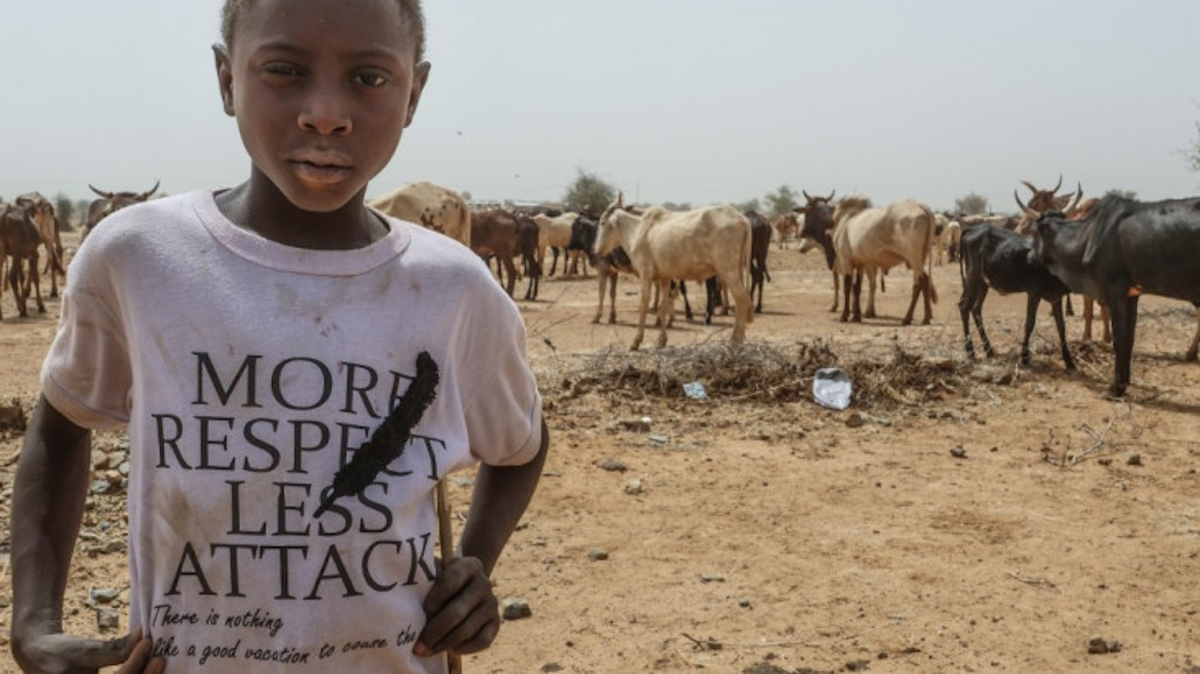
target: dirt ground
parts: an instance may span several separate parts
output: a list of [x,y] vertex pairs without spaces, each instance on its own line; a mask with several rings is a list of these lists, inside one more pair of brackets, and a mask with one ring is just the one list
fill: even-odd
[[[932,326],[899,326],[909,295],[907,271],[894,269],[878,302],[881,318],[843,325],[829,310],[832,280],[818,255],[801,256],[793,245],[771,248],[764,312],[748,327],[748,347],[734,353],[725,348],[733,318],[719,315],[711,327],[678,319],[662,351],[649,332],[642,353],[627,352],[636,322],[636,284],[624,278],[618,291],[618,324],[594,324],[597,279],[546,279],[537,302],[519,301],[530,332],[530,353],[544,391],[553,447],[536,497],[494,573],[499,597],[527,601],[532,615],[505,622],[493,648],[465,659],[465,671],[482,673],[707,671],[752,674],[835,672],[1200,672],[1200,418],[1200,366],[1180,360],[1195,325],[1191,306],[1150,297],[1143,299],[1130,393],[1121,402],[1104,398],[1113,363],[1108,345],[1080,345],[1081,318],[1067,318],[1080,371],[1065,373],[1047,309],[1040,310],[1031,368],[1017,364],[1025,298],[989,296],[984,312],[998,358],[973,365],[964,358],[956,303],[961,289],[957,264],[935,268],[939,298]],[[98,436],[97,479],[67,594],[69,629],[101,636],[122,633],[127,592],[123,489],[104,487],[123,451],[120,436]],[[58,318],[57,299],[47,315],[18,319],[7,294],[0,329],[0,404],[33,404],[37,372]],[[23,434],[0,430],[0,562],[0,672],[16,670],[7,649],[11,598],[7,545],[12,473]],[[810,396],[814,369],[835,364],[849,372],[856,391],[849,410],[823,409]],[[452,477],[451,496],[457,514],[466,512],[471,474]],[[687,397],[681,385],[696,381],[707,387],[706,399]],[[102,630],[97,617],[117,623]]]

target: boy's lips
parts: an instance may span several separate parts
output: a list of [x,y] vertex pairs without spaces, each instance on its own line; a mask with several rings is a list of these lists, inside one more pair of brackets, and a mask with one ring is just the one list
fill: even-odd
[[288,156],[287,160],[302,179],[314,182],[330,183],[342,180],[353,170],[352,162],[344,154],[333,152],[319,151],[317,152],[298,152]]

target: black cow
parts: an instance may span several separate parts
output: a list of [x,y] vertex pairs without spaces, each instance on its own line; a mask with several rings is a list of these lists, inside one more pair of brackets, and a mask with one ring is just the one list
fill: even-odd
[[[598,229],[598,225],[595,219],[581,214],[575,220],[572,224],[571,235],[566,247],[568,258],[570,258],[571,269],[570,273],[581,273],[586,274],[586,265],[596,266],[594,247]],[[585,257],[585,267],[581,272],[577,267],[580,257]],[[572,252],[583,252],[582,256],[578,255],[572,256]]]
[[530,301],[535,301],[538,295],[542,273],[542,268],[537,259],[539,239],[539,226],[531,217],[523,213],[514,213],[518,223],[516,248],[523,261],[524,274],[528,279],[528,285],[523,299]]
[[987,337],[982,318],[982,307],[990,287],[1003,294],[1023,292],[1027,295],[1026,315],[1021,353],[1021,364],[1028,365],[1030,361],[1029,341],[1034,328],[1037,309],[1042,300],[1050,303],[1058,334],[1064,363],[1067,370],[1074,370],[1075,366],[1067,345],[1062,301],[1068,290],[1065,284],[1045,267],[1031,262],[1032,238],[1001,227],[984,224],[970,228],[962,234],[960,242],[960,267],[963,289],[959,304],[964,334],[964,346],[969,358],[976,359],[970,332],[968,315],[973,316],[985,352],[988,357],[994,357],[995,353]]
[[1115,361],[1114,378],[1109,387],[1110,395],[1122,397],[1129,383],[1139,297],[1145,293],[1188,301],[1200,308],[1200,202],[1200,198],[1144,202],[1108,194],[1082,219],[1070,220],[1062,213],[1029,213],[1037,216],[1031,260],[1048,268],[1073,291],[1097,298],[1108,307],[1111,315]]
[[750,268],[751,283],[750,293],[753,300],[756,287],[758,294],[754,309],[755,313],[762,313],[762,298],[764,281],[770,281],[770,277],[766,263],[772,231],[771,223],[763,216],[754,210],[749,210],[744,212],[751,224],[751,245]]

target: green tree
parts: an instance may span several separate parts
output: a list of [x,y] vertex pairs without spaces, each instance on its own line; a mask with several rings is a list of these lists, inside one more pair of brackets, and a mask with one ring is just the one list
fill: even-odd
[[797,206],[799,195],[794,189],[786,185],[782,185],[773,192],[766,195],[765,199],[768,211],[767,216],[776,217],[791,212],[793,208]]
[[71,231],[73,227],[72,223],[75,217],[75,203],[65,193],[59,192],[54,196],[53,200],[56,214],[64,231]]
[[734,208],[740,212],[744,213],[751,210],[762,213],[762,209],[760,201],[758,198],[752,198],[747,201],[729,204]]
[[575,180],[567,189],[562,199],[563,204],[566,209],[595,216],[601,214],[609,204],[615,200],[617,192],[615,188],[594,174],[587,172],[582,169],[577,169],[577,175]]
[[955,199],[955,206],[956,210],[959,214],[972,215],[986,214],[989,208],[987,198],[972,192],[959,199]]

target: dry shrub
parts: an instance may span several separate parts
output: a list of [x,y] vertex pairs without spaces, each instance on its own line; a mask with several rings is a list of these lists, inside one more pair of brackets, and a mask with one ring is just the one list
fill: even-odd
[[744,400],[754,402],[791,402],[811,399],[812,378],[817,368],[838,366],[850,373],[856,405],[910,404],[964,390],[959,381],[959,366],[951,359],[928,360],[894,345],[892,357],[882,359],[865,351],[848,358],[840,357],[825,340],[817,339],[783,346],[767,343],[749,343],[736,347],[720,344],[668,348],[635,352],[609,350],[558,363],[552,372],[539,372],[544,389],[554,390],[553,378],[559,378],[558,387],[568,399],[590,393],[620,392],[638,397],[677,399],[685,396],[683,384],[698,382],[704,386],[708,397],[719,400]]

